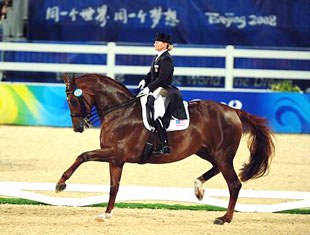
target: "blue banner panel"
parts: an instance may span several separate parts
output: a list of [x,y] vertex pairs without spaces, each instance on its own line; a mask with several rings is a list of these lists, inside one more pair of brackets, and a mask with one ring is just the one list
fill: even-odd
[[[220,92],[192,91],[182,91],[183,97],[186,101],[197,99],[213,100],[218,102],[222,102],[232,107],[245,110],[255,115],[267,118],[273,130],[279,133],[303,133],[310,134],[310,94],[292,93],[250,93]],[[64,86],[56,86],[24,84],[16,84],[0,83],[0,124],[38,125],[51,126],[67,127],[71,126],[71,120],[70,113],[66,99]]]
[[28,39],[34,40],[83,41],[143,42],[149,44],[153,41],[155,32],[169,32],[176,43],[189,44],[235,45],[252,46],[275,46],[310,47],[310,16],[309,12],[310,6],[309,0],[282,0],[278,1],[262,0],[245,1],[241,0],[168,0],[143,1],[139,0],[125,1],[99,0],[77,0],[73,1],[53,0],[29,0],[29,6],[30,10],[28,28],[29,32]]
[[21,83],[9,84],[11,83],[0,83],[0,124],[35,125],[63,127],[66,127],[71,125],[70,111],[65,96],[65,86],[30,85]]
[[183,97],[186,100],[200,99],[211,100],[224,103],[232,107],[245,110],[255,115],[267,118],[273,130],[279,133],[305,133],[310,134],[310,94],[294,93],[279,93],[275,92],[269,93],[257,93],[235,92],[216,92],[194,91],[182,91]]

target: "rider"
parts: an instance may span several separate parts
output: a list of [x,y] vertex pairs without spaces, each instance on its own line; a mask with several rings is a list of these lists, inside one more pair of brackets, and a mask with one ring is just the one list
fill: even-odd
[[153,60],[150,70],[144,79],[140,81],[139,86],[140,89],[144,89],[138,95],[146,94],[148,95],[146,104],[148,120],[151,126],[153,126],[157,132],[162,146],[161,153],[170,153],[170,148],[168,143],[168,139],[166,131],[166,126],[162,118],[163,117],[154,117],[154,103],[158,98],[167,97],[170,102],[169,106],[170,115],[176,118],[182,119],[186,119],[186,113],[184,109],[182,101],[182,97],[179,91],[175,86],[171,85],[174,71],[174,66],[171,55],[169,53],[173,48],[173,44],[170,35],[162,33],[157,33],[155,40],[154,47],[157,52],[157,56]]

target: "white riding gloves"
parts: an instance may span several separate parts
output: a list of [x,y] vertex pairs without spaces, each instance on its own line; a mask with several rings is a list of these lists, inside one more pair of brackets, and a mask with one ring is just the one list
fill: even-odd
[[138,87],[139,89],[143,89],[144,88],[146,83],[144,79],[140,81]]
[[139,92],[138,96],[146,95],[150,93],[150,91],[148,87],[145,88]]

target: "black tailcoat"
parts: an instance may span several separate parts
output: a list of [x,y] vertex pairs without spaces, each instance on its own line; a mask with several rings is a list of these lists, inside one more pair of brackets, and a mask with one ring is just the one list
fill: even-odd
[[172,80],[174,69],[174,65],[171,56],[168,51],[166,51],[157,58],[155,57],[153,60],[150,71],[149,72],[146,76],[145,81],[146,81],[146,85],[150,90],[152,92],[158,88],[168,86],[172,84]]
[[171,56],[167,50],[157,58],[154,58],[149,73],[145,76],[146,85],[150,90],[152,92],[158,88],[161,87],[167,90],[169,94],[170,102],[168,109],[169,109],[170,115],[180,119],[186,119],[187,117],[183,104],[183,99],[180,92],[177,87],[172,85],[172,81],[174,69],[174,65]]

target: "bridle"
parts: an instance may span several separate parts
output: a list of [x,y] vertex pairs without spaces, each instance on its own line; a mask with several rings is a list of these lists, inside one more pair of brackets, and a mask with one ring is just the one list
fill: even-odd
[[92,115],[91,112],[87,112],[86,105],[84,104],[87,104],[89,108],[91,108],[91,104],[89,104],[89,103],[82,94],[78,96],[75,93],[75,92],[78,88],[81,92],[83,91],[76,86],[74,84],[73,89],[74,90],[69,90],[70,85],[68,86],[66,86],[66,94],[68,98],[70,95],[74,95],[78,100],[78,102],[81,108],[81,113],[72,113],[70,110],[70,116],[73,117],[81,117],[84,123],[87,128],[91,126],[92,126],[92,122],[90,119]]

